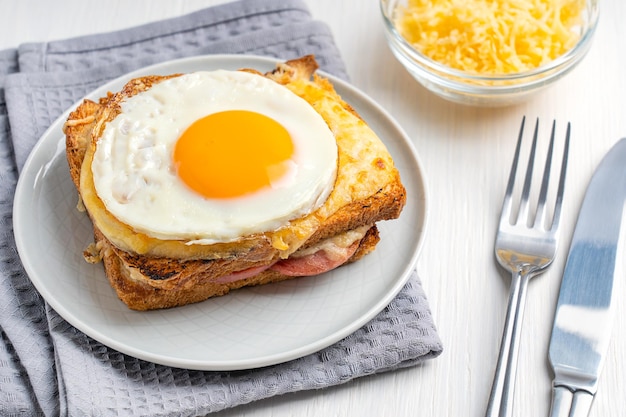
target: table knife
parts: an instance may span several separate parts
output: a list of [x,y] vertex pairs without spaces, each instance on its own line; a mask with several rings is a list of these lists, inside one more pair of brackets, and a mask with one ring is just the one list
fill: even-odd
[[596,170],[588,186],[578,217],[561,284],[549,348],[549,360],[554,372],[550,417],[579,417],[588,416],[611,335],[613,316],[613,282],[618,264],[618,245],[626,192],[626,138],[619,141],[605,156]]

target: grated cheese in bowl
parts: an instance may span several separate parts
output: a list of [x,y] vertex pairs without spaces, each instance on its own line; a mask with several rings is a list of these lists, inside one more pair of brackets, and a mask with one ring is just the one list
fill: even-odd
[[490,106],[516,103],[564,76],[585,56],[590,47],[599,16],[598,0],[380,0],[385,32],[391,50],[412,76],[428,89],[442,97],[459,103]]
[[580,36],[576,29],[580,27],[582,14],[585,4],[583,0],[410,0],[406,6],[399,6],[396,23],[398,30],[414,47],[433,60],[457,69],[485,74],[505,74],[525,71],[536,68],[555,59],[574,47]]

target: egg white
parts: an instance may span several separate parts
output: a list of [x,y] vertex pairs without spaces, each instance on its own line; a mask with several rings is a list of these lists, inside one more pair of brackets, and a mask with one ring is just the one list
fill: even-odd
[[[183,240],[196,244],[207,244],[232,241],[247,235],[276,230],[289,222],[318,208],[326,199],[332,190],[337,168],[337,145],[333,134],[324,120],[307,102],[286,88],[260,75],[237,71],[218,70],[186,74],[163,81],[122,102],[120,114],[107,124],[97,143],[91,168],[97,194],[111,214],[137,231],[158,239]],[[210,114],[227,110],[248,110],[266,115],[284,126],[293,138],[294,150],[290,173],[272,186],[246,196],[228,199],[208,199],[194,192],[177,176],[172,157],[176,142],[185,130],[195,121]]]

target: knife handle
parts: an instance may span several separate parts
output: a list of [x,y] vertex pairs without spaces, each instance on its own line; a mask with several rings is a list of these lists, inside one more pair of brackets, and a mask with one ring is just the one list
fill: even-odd
[[594,396],[586,391],[576,391],[574,394],[574,398],[572,403],[572,407],[570,413],[570,417],[587,417],[590,411]]
[[585,391],[577,391],[573,392],[565,386],[554,386],[552,392],[552,400],[550,413],[550,417],[587,417],[589,414],[593,400],[593,395]]
[[572,391],[562,386],[553,386],[552,391],[552,399],[550,412],[549,417],[569,417],[574,395]]

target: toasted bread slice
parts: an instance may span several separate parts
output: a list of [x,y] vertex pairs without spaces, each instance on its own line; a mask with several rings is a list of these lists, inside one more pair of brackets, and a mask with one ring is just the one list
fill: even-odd
[[[241,268],[241,263],[236,260],[200,260],[181,262],[165,258],[152,258],[134,255],[121,251],[110,243],[99,231],[95,228],[95,240],[98,247],[96,255],[102,258],[108,280],[120,299],[132,310],[148,310],[175,307],[202,301],[212,297],[227,295],[232,290],[244,287],[274,283],[294,278],[294,275],[286,275],[269,268],[253,276],[225,282],[215,279],[224,271],[231,271],[235,268]],[[344,264],[355,262],[374,249],[379,240],[377,227],[373,226],[359,243],[357,250]]]
[[[233,289],[294,278],[294,273],[267,267],[285,259],[296,259],[313,248],[322,247],[329,242],[344,249],[351,246],[351,253],[343,255],[342,263],[355,261],[374,249],[379,239],[376,221],[398,218],[406,200],[405,191],[391,157],[382,143],[350,105],[341,99],[329,81],[314,74],[317,64],[312,56],[278,64],[276,69],[263,75],[285,86],[307,101],[322,115],[337,138],[339,153],[338,173],[333,191],[322,207],[276,231],[244,237],[237,241],[205,245],[156,239],[136,232],[110,214],[95,193],[90,166],[95,145],[106,123],[120,113],[120,103],[126,98],[146,90],[155,83],[178,75],[144,77],[132,80],[118,93],[111,93],[97,102],[86,100],[70,115],[65,125],[67,158],[71,175],[94,226],[95,244],[85,252],[86,259],[103,261],[107,277],[120,298],[132,309],[143,310],[178,306],[225,294]],[[261,271],[249,277],[246,271]],[[244,71],[256,72],[253,68]]]

